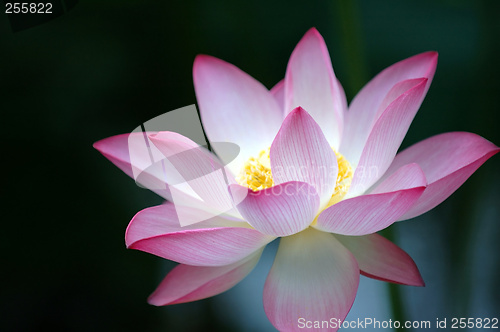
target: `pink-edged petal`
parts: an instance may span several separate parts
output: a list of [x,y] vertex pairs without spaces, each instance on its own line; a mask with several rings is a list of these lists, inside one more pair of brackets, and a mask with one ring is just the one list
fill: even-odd
[[[231,142],[237,144],[240,148],[240,154],[229,165],[235,174],[240,171],[240,166],[251,156],[257,155],[260,151],[269,147],[281,124],[283,114],[272,94],[260,83],[236,67],[219,59],[204,55],[196,56],[193,69],[194,84],[201,117],[208,139],[212,142]],[[224,160],[227,164],[230,160]]]
[[174,132],[160,132],[149,137],[149,138],[159,150],[168,160],[182,178],[183,182],[187,183],[202,200],[217,211],[224,213],[233,209],[232,199],[226,187],[235,181],[230,171],[225,169],[224,165],[216,156],[186,137]]
[[423,93],[425,95],[431,83],[436,69],[438,54],[435,52],[426,52],[403,60],[387,68],[381,72],[367,84],[363,88],[354,98],[345,117],[344,133],[342,139],[342,143],[340,151],[348,160],[358,160],[362,150],[367,140],[372,128],[380,114],[381,105],[388,94],[395,85],[403,81],[419,78],[427,78],[426,86]]
[[[301,182],[287,182],[276,186],[255,192],[250,189],[236,185],[230,187],[238,186],[239,190],[246,190],[247,194],[244,200],[236,206],[245,220],[257,230],[265,234],[276,236],[287,236],[303,230],[309,226],[313,220],[319,208],[319,197],[315,189],[307,183]],[[232,188],[233,193],[238,188]]]
[[362,274],[368,277],[384,281],[407,285],[418,286],[423,286],[425,285],[420,273],[413,259],[404,251],[392,242],[377,234],[371,234],[363,236],[349,236],[335,235],[336,238],[355,256]]
[[161,169],[161,164],[157,161],[161,161],[162,155],[158,153],[157,149],[149,149],[149,141],[145,133],[133,133],[118,135],[106,138],[94,143],[93,147],[120,169],[139,183],[144,186],[153,190],[157,190],[160,195],[166,198],[169,197],[168,187],[164,173]]
[[270,91],[271,93],[274,97],[283,113],[284,115],[284,108],[285,94],[284,89],[285,85],[284,84],[284,80],[282,80],[276,84]]
[[428,186],[416,204],[406,213],[399,220],[409,219],[425,213],[445,200],[456,190],[488,159],[500,151],[499,147],[476,134],[464,132],[451,132],[434,136],[418,143],[406,149],[398,154],[382,179],[383,180],[403,165],[410,163],[418,163],[424,172],[428,182]]
[[[352,197],[360,194],[364,192],[378,180],[383,175],[390,165],[393,160],[402,141],[423,99],[423,94],[425,90],[427,79],[411,80],[411,88],[395,99],[384,111],[375,124],[369,136],[358,163],[354,159],[352,162],[356,167],[349,192],[347,197]],[[404,87],[408,89],[409,85],[403,83]]]
[[168,305],[189,302],[207,298],[221,293],[233,287],[249,274],[253,269],[259,260],[263,250],[258,251],[243,259],[230,265],[220,266],[193,266],[181,264],[177,266],[171,271],[167,275],[148,299],[148,303],[158,306]]
[[338,234],[347,235],[364,235],[373,233],[381,230],[389,226],[397,220],[415,204],[425,189],[426,180],[423,172],[417,164],[410,164],[401,168],[379,185],[371,194],[345,199],[324,210],[319,216],[315,227],[321,230]]
[[302,108],[298,107],[289,114],[285,119],[274,141],[271,146],[270,155],[270,160],[273,178],[275,184],[279,184],[291,181],[305,182],[313,186],[320,196],[320,208],[328,202],[334,190],[338,171],[338,167],[335,154],[329,144],[318,125],[310,115]]
[[168,166],[164,156],[161,153],[149,140],[148,133],[139,133],[135,132],[130,134],[125,134],[113,136],[96,142],[93,146],[104,156],[139,184],[151,190],[167,200],[174,201],[177,205],[194,206],[207,211],[212,209],[194,195],[197,195],[182,183],[182,178]]
[[181,213],[186,217],[191,214],[193,218],[198,218],[199,211],[191,208],[182,207],[171,204],[165,204],[160,206],[145,209],[136,214],[128,226],[126,234],[126,244],[128,248],[144,251],[166,259],[189,265],[206,266],[218,266],[231,264],[248,256],[261,248],[274,239],[274,238],[247,227],[245,223],[235,222],[219,217],[215,217],[190,226],[180,227],[177,214]]
[[312,28],[308,31],[295,48],[288,63],[285,79],[285,114],[300,106],[307,110],[320,126],[331,146],[338,149],[342,135],[345,109],[345,97],[344,92],[334,74],[329,54],[323,38],[316,29]]
[[370,194],[375,194],[392,192],[400,190],[409,189],[426,186],[427,184],[427,180],[424,173],[419,164],[415,163],[411,163],[402,166],[394,172],[367,192]]
[[300,317],[309,321],[321,321],[333,319],[344,319],[352,306],[357,290],[359,282],[359,267],[353,255],[330,234],[317,231],[312,228],[308,228],[304,231],[289,237],[282,238],[279,247],[276,257],[264,287],[264,309],[272,324],[280,331],[302,331],[298,324]]

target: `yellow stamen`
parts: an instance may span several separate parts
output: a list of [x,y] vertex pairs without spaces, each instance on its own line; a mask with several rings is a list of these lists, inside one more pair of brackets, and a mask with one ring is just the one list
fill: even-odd
[[[238,183],[249,188],[255,192],[272,187],[274,183],[271,171],[270,160],[270,148],[269,148],[260,152],[257,158],[252,157],[245,163],[243,168],[239,175],[236,179]],[[351,184],[353,173],[352,169],[349,163],[342,154],[334,150],[337,159],[338,167],[338,172],[335,189],[327,206],[328,207],[342,200],[347,193]]]
[[338,152],[334,150],[337,159],[338,169],[338,173],[335,188],[331,198],[327,206],[328,207],[337,203],[342,200],[347,193],[350,187],[352,180],[353,173],[352,168],[349,162],[345,159],[343,155]]
[[239,184],[246,186],[254,191],[254,192],[272,187],[274,183],[271,172],[270,159],[269,155],[270,149],[270,148],[262,150],[257,158],[251,156],[248,161],[245,163],[243,168],[239,175],[236,179]]

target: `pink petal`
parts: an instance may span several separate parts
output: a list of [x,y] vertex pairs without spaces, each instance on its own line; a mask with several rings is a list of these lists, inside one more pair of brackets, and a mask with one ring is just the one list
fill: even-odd
[[274,263],[268,276],[264,288],[264,309],[272,324],[280,331],[302,331],[298,324],[300,317],[309,321],[322,321],[332,319],[344,319],[352,306],[359,282],[359,269],[355,259],[349,251],[344,247],[330,234],[317,231],[312,228],[308,228],[304,231],[289,237],[282,237]]
[[349,236],[335,235],[336,238],[355,256],[362,274],[369,277],[376,279],[400,284],[416,286],[425,286],[424,282],[416,265],[412,258],[400,248],[392,242],[377,234],[371,234],[363,236]]
[[284,84],[284,80],[282,80],[276,84],[270,91],[276,100],[278,104],[280,109],[284,112],[285,90],[284,89],[285,85]]
[[[162,158],[154,155],[152,158],[149,152],[156,153],[157,149],[148,149],[148,140],[145,133],[134,133],[118,135],[106,138],[94,143],[94,147],[109,160],[129,176],[136,180],[141,171],[147,173],[148,177],[142,177],[143,180],[150,180],[145,183],[153,189],[160,189],[167,190],[165,175],[161,172],[159,167],[155,167],[155,162]],[[130,153],[134,153],[135,157],[132,164]]]
[[475,134],[464,132],[451,132],[435,136],[422,141],[410,147],[398,154],[382,179],[386,178],[403,165],[410,163],[418,163],[424,172],[428,182],[426,190],[414,206],[399,219],[403,220],[413,218],[430,210],[445,200],[456,190],[488,159],[500,151],[500,149],[492,143]]
[[175,261],[183,264],[203,266],[218,266],[231,264],[248,256],[261,248],[275,238],[265,235],[253,229],[244,227],[245,224],[218,217],[192,225],[180,227],[177,215],[180,210],[184,216],[191,214],[193,218],[198,218],[199,211],[192,208],[181,207],[170,204],[165,204],[160,206],[145,209],[136,214],[129,225],[126,234],[126,244],[128,248],[148,252],[163,258]]
[[[393,160],[402,141],[423,99],[423,94],[426,87],[427,78],[412,81],[413,87],[408,90],[393,101],[386,109],[376,122],[369,136],[356,168],[348,195],[351,197],[363,193],[383,175],[390,165]],[[409,87],[404,81],[402,85]],[[353,164],[357,165],[354,159]]]
[[[99,141],[94,143],[94,147],[119,168],[138,183],[156,193],[162,197],[181,205],[194,206],[208,211],[210,208],[197,198],[192,195],[193,193],[183,186],[181,178],[172,171],[172,167],[167,167],[165,157],[154,146],[149,140],[146,133],[133,133],[114,136]],[[181,185],[171,186],[172,183]]]
[[358,160],[367,140],[372,128],[380,114],[381,105],[388,94],[395,85],[402,81],[420,78],[427,78],[427,82],[422,97],[424,97],[432,81],[436,68],[438,56],[436,52],[427,52],[409,58],[399,62],[387,68],[381,72],[366,85],[356,96],[353,100],[346,115],[345,122],[344,134],[340,151],[348,160]]
[[168,160],[183,179],[205,203],[221,213],[230,211],[234,208],[231,197],[227,189],[228,184],[236,182],[228,169],[227,171],[221,161],[213,154],[189,139],[179,134],[171,132],[161,132],[150,137],[151,141]]
[[[317,213],[319,206],[319,197],[314,188],[306,183],[300,182],[287,182],[273,187],[255,192],[247,188],[240,187],[247,190],[247,196],[237,207],[244,219],[257,230],[265,234],[276,236],[287,236],[303,230],[309,226],[312,222]],[[233,184],[231,187],[238,186]]]
[[370,194],[374,194],[392,192],[400,190],[409,189],[426,186],[427,184],[427,180],[423,171],[419,165],[414,163],[404,165],[383,180],[371,189],[369,191]]
[[279,184],[291,181],[305,182],[313,186],[320,196],[320,206],[325,206],[332,194],[335,186],[338,169],[335,153],[333,151],[318,125],[306,111],[299,107],[289,114],[285,119],[280,130],[271,146],[270,154],[270,158],[272,173],[275,184]]
[[196,57],[193,70],[194,84],[202,121],[207,135],[211,142],[232,142],[240,146],[240,155],[229,165],[235,174],[239,172],[242,165],[249,157],[257,155],[260,151],[269,147],[281,124],[283,118],[283,114],[272,94],[260,83],[236,67],[219,59],[204,55]]
[[345,108],[345,96],[342,88],[335,77],[327,47],[322,37],[316,29],[312,28],[304,36],[293,51],[288,64],[285,79],[285,114],[300,106],[307,110],[320,126],[331,146],[338,149],[342,135]]
[[148,302],[153,305],[159,306],[189,302],[207,298],[221,293],[233,287],[251,272],[259,260],[263,250],[260,250],[241,260],[229,265],[221,266],[193,266],[181,264],[177,266],[171,271],[168,274],[148,299]]
[[364,235],[373,233],[381,230],[387,227],[393,223],[407,211],[411,208],[422,194],[425,188],[426,180],[422,171],[417,164],[411,164],[401,168],[382,183],[374,190],[374,194],[370,194],[347,199],[345,199],[324,210],[319,216],[315,227],[323,231],[346,235]]

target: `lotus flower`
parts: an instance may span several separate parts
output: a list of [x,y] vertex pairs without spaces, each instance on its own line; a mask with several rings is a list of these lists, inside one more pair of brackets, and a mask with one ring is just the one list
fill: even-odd
[[[223,151],[219,151],[220,159],[188,138],[173,132],[150,133],[148,142],[173,165],[159,174],[130,159],[129,135],[114,136],[95,143],[95,148],[129,175],[138,169],[145,173],[141,183],[171,201],[139,212],[131,221],[126,232],[126,246],[181,263],[169,273],[150,297],[149,304],[166,305],[193,301],[213,296],[229,289],[245,277],[257,263],[266,244],[281,236],[278,252],[264,287],[263,301],[266,314],[276,329],[287,331],[298,330],[298,320],[319,321],[346,318],[355,298],[360,275],[400,284],[422,286],[424,282],[413,260],[402,249],[376,233],[397,221],[413,218],[429,211],[447,198],[484,162],[500,150],[494,144],[472,133],[454,132],[434,136],[396,153],[432,81],[437,63],[437,52],[423,53],[394,64],[381,72],[360,91],[348,108],[342,87],[335,77],[326,45],[316,29],[310,29],[291,54],[284,79],[270,90],[236,67],[219,59],[203,55],[196,57],[194,65],[194,84],[202,121],[210,142],[233,142],[241,148],[235,160],[225,158]],[[174,185],[174,178],[179,175],[188,181],[188,189]],[[191,225],[180,226],[180,216]],[[205,177],[207,167],[215,171]],[[179,153],[188,150],[197,151],[190,154]]]

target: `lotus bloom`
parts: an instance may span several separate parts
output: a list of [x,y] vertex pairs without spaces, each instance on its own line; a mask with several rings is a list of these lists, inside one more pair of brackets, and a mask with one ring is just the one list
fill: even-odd
[[[472,133],[454,132],[434,136],[396,153],[432,81],[437,63],[437,52],[423,53],[394,64],[381,72],[360,91],[348,108],[342,87],[335,77],[326,45],[317,30],[310,29],[291,54],[284,79],[270,90],[233,65],[209,56],[201,55],[195,59],[193,72],[196,95],[206,135],[211,142],[233,142],[241,148],[234,161],[214,146],[217,157],[188,138],[173,132],[150,133],[148,141],[173,167],[165,168],[161,174],[146,170],[141,183],[169,200],[164,204],[141,211],[131,220],[126,233],[126,247],[144,251],[180,263],[165,278],[149,299],[150,304],[165,305],[193,301],[213,296],[229,289],[245,277],[257,263],[266,244],[281,236],[278,250],[264,287],[263,301],[266,314],[276,328],[285,331],[299,330],[298,320],[319,321],[346,318],[355,298],[360,275],[400,284],[422,286],[424,282],[414,262],[402,249],[376,233],[395,222],[419,216],[444,201],[481,165],[500,150],[494,144]],[[144,166],[130,159],[129,135],[119,135],[97,142],[94,147],[130,176],[135,169],[144,170]],[[188,180],[186,186],[173,185],[178,176]],[[215,170],[209,175],[204,171],[207,167]],[[188,225],[180,226],[181,215]],[[195,151],[189,155],[180,152]]]

